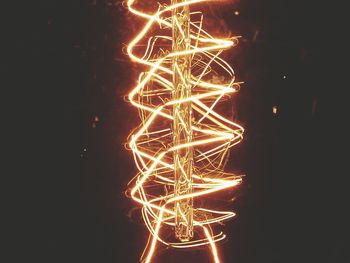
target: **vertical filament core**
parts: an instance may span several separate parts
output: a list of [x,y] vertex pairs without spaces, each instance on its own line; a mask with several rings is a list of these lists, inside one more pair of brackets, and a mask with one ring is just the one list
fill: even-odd
[[[188,4],[172,10],[172,50],[174,54],[179,53],[173,57],[172,69],[173,71],[173,90],[172,95],[173,101],[180,101],[174,104],[173,109],[173,125],[172,129],[173,135],[173,142],[174,146],[186,144],[190,145],[192,141],[192,117],[191,100],[183,100],[191,97],[191,86],[190,82],[191,76],[191,55],[187,54],[180,54],[181,52],[190,50],[190,14]],[[193,150],[191,145],[187,147],[181,148],[174,151],[173,155],[174,165],[174,189],[175,197],[190,195],[192,191]],[[175,205],[175,237],[182,242],[190,241],[193,236],[193,197],[176,200]],[[186,0],[172,0],[172,6],[182,2],[186,2]]]

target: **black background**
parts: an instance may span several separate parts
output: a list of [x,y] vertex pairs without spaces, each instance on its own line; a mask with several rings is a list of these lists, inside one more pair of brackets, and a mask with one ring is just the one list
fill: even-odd
[[[19,201],[21,209],[15,219],[16,224],[8,241],[16,245],[11,257],[16,262],[17,255],[31,262],[137,262],[147,239],[147,231],[137,217],[129,218],[130,210],[136,205],[125,197],[124,191],[135,170],[131,154],[123,148],[129,131],[138,124],[137,112],[123,100],[139,70],[122,51],[138,28],[127,24],[135,18],[125,10],[120,1],[63,1],[47,0],[13,7],[16,15],[8,19],[4,25],[14,25],[6,42],[17,49],[15,57],[11,53],[7,67],[12,69],[11,82],[16,99],[9,109],[15,115],[7,125],[11,127],[17,146],[11,146],[8,155],[13,155],[15,160],[11,170],[19,171],[23,179],[16,179],[16,189],[10,197]],[[344,55],[340,36],[344,35],[341,8],[327,1],[243,0],[222,6],[222,13],[215,12],[226,24],[228,30],[242,37],[239,46],[231,50],[230,63],[234,66],[238,80],[246,82],[235,100],[238,120],[246,129],[245,140],[232,151],[229,167],[241,170],[246,174],[243,186],[239,189],[236,202],[232,205],[239,216],[224,227],[229,239],[220,246],[223,262],[249,263],[262,262],[350,262],[346,212],[346,159],[345,144],[346,134],[341,125],[348,120],[341,115],[347,106],[341,91],[347,88],[346,82],[340,81],[344,75],[339,59]],[[162,249],[155,262],[209,262],[207,250],[180,252]],[[276,115],[271,112],[274,105],[279,109]]]

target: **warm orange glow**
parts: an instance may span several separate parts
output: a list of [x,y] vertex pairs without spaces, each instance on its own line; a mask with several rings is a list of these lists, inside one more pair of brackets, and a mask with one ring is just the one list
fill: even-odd
[[145,24],[127,47],[128,54],[132,60],[147,67],[147,71],[140,73],[137,83],[128,96],[130,103],[139,110],[141,125],[130,134],[128,144],[133,153],[139,173],[130,181],[130,194],[133,200],[142,205],[142,213],[143,219],[150,233],[150,238],[142,257],[145,263],[151,262],[158,243],[175,248],[188,248],[202,246],[208,246],[211,250],[214,262],[220,262],[216,243],[226,237],[222,232],[216,233],[212,226],[235,216],[235,212],[213,209],[203,200],[204,196],[210,197],[220,192],[237,186],[242,180],[240,175],[231,174],[223,171],[229,149],[241,141],[244,131],[243,127],[232,121],[228,115],[220,111],[220,106],[238,91],[241,83],[235,82],[234,72],[231,66],[219,56],[224,50],[234,46],[238,43],[237,37],[226,39],[215,39],[202,28],[203,14],[193,10],[197,4],[209,0],[172,0],[170,5],[160,5],[157,12],[150,14],[136,8],[136,0],[128,0],[127,5],[131,13],[145,19]]

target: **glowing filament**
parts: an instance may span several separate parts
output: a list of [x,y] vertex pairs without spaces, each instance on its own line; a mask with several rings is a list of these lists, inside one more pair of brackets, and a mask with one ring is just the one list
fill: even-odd
[[236,37],[228,39],[216,39],[203,29],[203,13],[190,11],[190,6],[210,0],[171,0],[171,5],[161,5],[156,13],[150,14],[136,8],[136,0],[127,0],[129,11],[146,20],[145,25],[129,44],[127,50],[128,54],[132,60],[149,68],[140,74],[137,83],[128,96],[130,103],[139,110],[141,125],[130,134],[128,144],[133,153],[138,173],[130,182],[130,196],[142,206],[142,217],[150,233],[149,241],[142,256],[142,262],[151,262],[157,247],[161,244],[175,248],[188,248],[202,246],[208,246],[211,250],[214,262],[220,262],[216,243],[226,237],[222,232],[215,232],[213,226],[235,216],[234,212],[220,210],[217,205],[206,202],[204,198],[214,196],[241,183],[241,176],[223,172],[229,149],[241,141],[243,137],[244,128],[232,121],[222,107],[239,88],[240,83],[235,82],[233,68],[219,56],[226,49],[236,45],[238,41]]
[[[180,197],[184,195],[192,193],[192,176],[193,150],[191,146],[176,149],[173,154],[175,186],[174,187],[175,196]],[[173,57],[172,65],[173,77],[173,88],[172,97],[173,101],[179,101],[191,98],[191,54],[181,54]],[[174,146],[185,144],[190,145],[192,141],[192,119],[191,100],[177,103],[173,105],[173,125],[172,129],[173,135],[173,142]],[[186,5],[172,10],[172,52],[177,53],[190,50],[190,16],[189,7]],[[193,198],[176,200],[175,205],[175,233],[177,238],[181,241],[189,241],[193,236]],[[179,2],[185,1],[172,0],[172,5],[176,5]]]

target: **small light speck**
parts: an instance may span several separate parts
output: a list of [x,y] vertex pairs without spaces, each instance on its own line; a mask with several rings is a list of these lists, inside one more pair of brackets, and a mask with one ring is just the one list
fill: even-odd
[[85,152],[88,150],[85,148],[82,150]]
[[237,16],[240,14],[239,11],[235,11],[234,14]]
[[99,123],[100,119],[98,116],[95,116],[93,119],[92,123],[91,124],[92,128],[95,129],[96,128],[98,123]]
[[286,79],[287,78],[285,74],[283,77],[283,79]]
[[273,106],[272,109],[273,114],[277,114],[278,110],[277,106]]
[[252,42],[255,42],[256,41],[258,37],[260,32],[259,29],[256,29],[253,37]]

